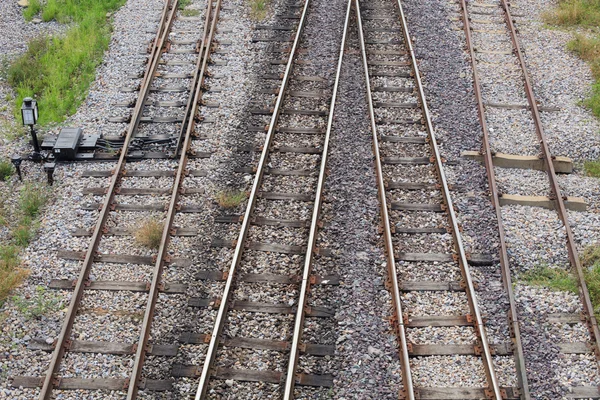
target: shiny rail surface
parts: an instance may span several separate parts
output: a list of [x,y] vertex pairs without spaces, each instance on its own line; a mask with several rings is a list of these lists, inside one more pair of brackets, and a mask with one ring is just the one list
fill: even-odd
[[300,39],[305,22],[310,0],[306,0],[303,9],[302,14],[288,60],[283,79],[278,95],[261,155],[247,205],[232,261],[214,326],[202,371],[195,399],[199,400],[205,397],[207,391],[213,364],[219,344],[220,336],[224,325],[238,265],[241,259],[245,242],[250,226],[250,219],[256,203],[258,191],[266,167],[266,163],[275,129],[281,111],[284,94],[291,74],[293,63],[297,52]]
[[342,65],[351,10],[352,0],[348,0],[346,15],[343,32],[334,85],[323,148],[315,201],[313,209],[305,258],[300,291],[300,296],[298,302],[298,307],[295,318],[294,330],[293,334],[284,393],[284,400],[290,400],[294,398],[294,390],[296,379],[296,370],[298,362],[299,352],[299,348],[304,328],[304,318],[306,313],[305,309],[311,284],[310,279],[312,271],[314,251],[319,227],[321,205],[323,198],[323,192],[325,183],[329,144],[332,126]]
[[[210,382],[214,379],[219,348],[224,341],[223,332],[232,304],[235,290],[243,263],[242,258],[248,243],[249,230],[255,216],[255,207],[260,196],[264,175],[268,170],[273,145],[277,140],[276,135],[286,136],[286,132],[277,134],[280,116],[283,112],[284,103],[288,96],[288,87],[296,78],[293,71],[300,53],[299,48],[310,13],[309,8],[311,4],[310,0],[306,0],[303,5],[296,31],[287,59],[283,76],[269,123],[257,168],[235,247],[230,267],[226,273],[226,281],[211,335],[196,394],[196,400],[207,398]],[[328,114],[327,128],[323,133],[323,139],[319,139],[319,146],[313,154],[320,154],[318,178],[315,187],[310,190],[311,199],[302,201],[311,203],[310,207],[312,217],[308,234],[302,234],[302,248],[306,247],[304,266],[298,285],[299,293],[297,298],[294,323],[289,325],[295,330],[289,348],[290,352],[287,373],[280,372],[282,388],[285,380],[284,399],[294,398],[294,388],[297,381],[296,370],[299,357],[304,318],[307,312],[305,308],[308,298],[316,238],[320,226],[319,219],[326,173],[328,145],[330,136],[343,56],[351,2],[349,0],[346,17],[331,99],[327,100]],[[251,381],[263,381],[257,377]]]
[[[481,347],[481,355],[488,385],[486,395],[491,398],[502,400],[503,396],[495,372],[492,359],[492,355],[480,310],[475,295],[475,291],[453,204],[444,171],[443,164],[426,100],[420,74],[406,20],[400,0],[396,0],[405,48],[410,58],[410,65],[415,84],[423,121],[428,135],[428,140],[433,156],[433,161],[437,175],[453,237],[455,250],[461,273],[475,330]],[[410,399],[417,399],[417,390],[411,378],[409,352],[402,312],[391,228],[386,197],[386,189],[382,169],[379,141],[370,84],[370,77],[359,1],[355,0],[356,5],[360,44],[367,87],[368,106],[371,123],[376,169],[376,176],[378,187],[381,213],[388,268],[388,285],[392,295],[394,310],[393,322],[400,341],[400,356],[404,385],[402,397]]]

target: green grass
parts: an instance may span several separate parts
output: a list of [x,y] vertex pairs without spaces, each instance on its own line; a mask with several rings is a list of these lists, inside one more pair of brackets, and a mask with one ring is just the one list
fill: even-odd
[[567,44],[567,48],[589,63],[595,82],[592,86],[590,97],[582,103],[593,111],[593,115],[600,118],[600,36],[596,33],[600,24],[600,0],[559,0],[559,4],[555,9],[545,12],[543,16],[546,23],[556,26],[565,27],[586,27],[590,29],[587,35],[575,34],[574,38]]
[[600,244],[587,247],[580,257],[584,270],[586,283],[595,314],[598,314],[600,310]]
[[191,0],[179,0],[178,3],[178,9],[181,10],[185,9],[187,6],[191,4]]
[[36,219],[40,214],[48,198],[48,193],[43,187],[29,183],[24,185],[20,191],[16,209],[16,215],[9,216],[5,209],[4,205],[0,201],[0,224],[15,226],[10,230],[12,245],[4,244],[0,246],[0,307],[13,289],[19,285],[28,276],[28,271],[20,267],[19,253],[21,249],[29,245],[34,236],[38,226]]
[[42,286],[37,286],[35,290],[35,294],[28,299],[17,296],[12,297],[13,302],[22,315],[24,315],[27,319],[36,318],[38,319],[42,316],[50,312],[56,311],[60,309],[62,305],[61,299],[56,295],[51,293],[47,293],[46,289]]
[[18,256],[19,248],[13,245],[0,245],[0,307],[7,297],[14,288],[21,284],[22,281],[27,277],[28,273],[25,269],[20,268],[20,261]]
[[529,285],[546,287],[553,290],[566,291],[577,293],[578,287],[575,277],[569,272],[561,269],[544,266],[540,266],[522,275],[521,280]]
[[242,191],[230,190],[226,190],[228,191],[223,191],[218,193],[216,197],[217,204],[223,208],[227,209],[234,208],[240,205],[244,201],[246,200],[247,196],[246,192]]
[[10,161],[0,161],[0,181],[5,181],[12,176],[14,169]]
[[24,97],[33,97],[37,99],[40,112],[39,124],[44,125],[53,122],[62,122],[67,115],[72,115],[83,100],[91,83],[95,77],[95,71],[109,45],[111,29],[105,14],[117,10],[126,0],[48,0],[43,2],[39,0],[31,0],[31,5],[23,11],[25,18],[29,20],[39,13],[44,21],[55,20],[62,23],[73,23],[66,33],[59,37],[42,37],[32,40],[29,44],[27,52],[12,63],[7,72],[8,80],[17,93],[15,100],[15,114],[19,119],[18,110]]
[[269,0],[250,0],[251,12],[251,17],[255,20],[259,21],[263,20],[266,16]]
[[577,25],[594,27],[600,25],[600,0],[560,0],[558,6],[554,10],[547,12],[543,15],[545,22],[553,25],[568,26],[572,26]]
[[194,9],[186,9],[180,11],[180,14],[185,17],[192,17],[200,15],[200,10]]
[[596,178],[600,178],[600,161],[588,161],[584,163],[584,170],[587,176],[596,177]]

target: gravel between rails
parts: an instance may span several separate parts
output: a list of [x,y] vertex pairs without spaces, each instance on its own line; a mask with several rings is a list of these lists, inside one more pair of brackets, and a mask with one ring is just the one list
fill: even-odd
[[347,48],[342,69],[339,96],[333,129],[329,165],[332,172],[327,181],[327,196],[333,199],[324,231],[327,237],[335,242],[334,248],[339,257],[334,263],[336,272],[342,276],[336,317],[339,323],[336,329],[336,356],[340,361],[340,369],[336,376],[333,398],[340,399],[370,398],[377,399],[397,399],[401,383],[401,374],[397,351],[396,337],[387,319],[391,313],[391,297],[382,284],[387,274],[382,241],[376,229],[379,218],[379,208],[374,170],[372,142],[365,95],[366,88],[362,61],[360,56],[356,21],[353,14],[349,28]]
[[[471,71],[463,50],[465,41],[461,25],[450,21],[459,16],[456,2],[441,2],[436,6],[415,2],[407,2],[408,25],[416,39],[417,57],[422,60],[422,69],[439,133],[449,138],[442,142],[443,151],[450,159],[459,155],[460,151],[478,149],[481,135],[472,92]],[[564,395],[566,381],[558,378],[562,374],[570,377],[585,370],[585,377],[591,373],[573,361],[566,362],[559,372],[555,367],[568,358],[559,355],[544,318],[539,316],[547,307],[548,303],[573,301],[572,294],[551,292],[535,296],[528,294],[541,289],[518,285],[517,295],[528,370],[536,372],[529,374],[530,389],[535,398],[559,398]],[[563,231],[554,211],[533,208],[513,206],[502,209],[513,273],[530,269],[541,264],[568,268]],[[450,180],[464,186],[473,199],[481,198],[483,207],[473,207],[471,202],[457,199],[461,219],[466,235],[475,243],[487,243],[487,252],[498,246],[494,225],[483,221],[492,221],[492,210],[485,195],[487,184],[482,166],[461,161],[455,166],[448,167],[452,172]],[[496,109],[488,109],[493,149],[510,153],[537,154],[536,148],[531,146],[533,136],[530,123],[513,113],[511,117]],[[496,326],[501,328],[500,337],[507,337],[502,303],[492,293],[501,286],[497,268],[486,269],[479,284],[480,304],[489,317],[488,328],[492,328],[492,341],[496,335]],[[544,177],[534,171],[501,170],[496,168],[500,187],[509,193],[526,194],[547,194],[547,184],[536,179]],[[574,226],[576,237],[587,244],[597,240],[598,231],[592,224],[598,221],[595,213],[570,213],[570,218],[578,223]],[[564,184],[569,195],[596,193],[597,183],[593,182],[586,185]],[[549,66],[554,64],[555,57],[539,57],[548,39],[539,40],[539,51],[535,60]],[[507,89],[490,88],[488,101],[495,101],[494,95],[508,94]],[[560,176],[561,184],[576,179],[580,182],[590,178]],[[578,148],[577,143],[586,143],[585,139],[573,138],[571,133],[572,144],[568,149]],[[502,126],[517,127],[509,137]],[[555,105],[549,98],[541,98],[542,105]],[[572,70],[568,75],[574,80],[581,76]],[[559,153],[578,159],[582,155]],[[576,108],[572,98],[567,109]],[[576,116],[583,111],[579,109],[570,114]],[[436,58],[435,54],[445,54],[443,59]],[[514,10],[522,13],[522,6]],[[446,64],[455,63],[450,69]],[[582,381],[570,379],[577,384]],[[433,22],[437,28],[431,29]]]

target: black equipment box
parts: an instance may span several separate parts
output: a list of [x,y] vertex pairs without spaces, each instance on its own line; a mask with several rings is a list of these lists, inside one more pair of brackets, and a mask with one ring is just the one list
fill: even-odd
[[70,161],[75,159],[83,132],[82,128],[62,128],[53,147],[53,152],[56,160]]

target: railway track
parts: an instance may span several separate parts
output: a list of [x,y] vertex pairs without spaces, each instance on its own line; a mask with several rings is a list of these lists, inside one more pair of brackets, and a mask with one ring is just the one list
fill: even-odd
[[[388,270],[387,286],[392,295],[394,312],[392,323],[398,336],[403,386],[399,397],[411,399],[519,398],[519,388],[501,386],[495,370],[494,357],[511,355],[510,346],[491,346],[477,301],[469,263],[476,261],[472,255],[470,260],[464,249],[454,207],[444,172],[443,161],[437,143],[406,21],[400,1],[357,1],[359,34],[366,81],[382,221]],[[462,330],[464,335],[459,344],[443,341],[448,330]],[[419,303],[426,303],[437,297],[444,299],[441,304],[452,304],[447,309],[431,306],[419,311]],[[439,372],[433,380],[425,378],[427,367]],[[464,375],[462,370],[479,378],[452,379]],[[436,339],[426,338],[429,328],[437,332]],[[454,363],[462,368],[440,368],[435,365],[450,365]]]
[[[232,242],[234,251],[229,270],[207,272],[205,278],[226,281],[221,296],[213,300],[218,309],[212,332],[199,335],[197,342],[206,342],[208,346],[202,366],[179,366],[176,373],[181,376],[200,376],[196,397],[245,395],[278,396],[293,399],[298,390],[295,386],[332,387],[332,375],[303,373],[297,370],[299,360],[304,354],[321,356],[333,353],[334,347],[306,342],[302,339],[305,318],[331,318],[334,312],[328,308],[307,305],[311,285],[336,284],[339,279],[334,276],[318,276],[312,273],[313,257],[320,251],[315,247],[326,175],[327,155],[350,9],[348,1],[344,26],[339,37],[338,53],[328,54],[327,43],[307,41],[306,25],[314,32],[318,22],[317,15],[326,11],[327,3],[314,4],[306,0],[298,14],[283,16],[283,20],[299,18],[291,44],[274,36],[264,40],[272,41],[271,52],[274,56],[273,65],[285,65],[280,86],[264,90],[276,95],[265,137],[244,215],[223,215],[217,222],[241,222],[238,238]],[[306,70],[319,54],[338,67],[309,75]],[[263,322],[274,328],[268,335],[255,331]],[[198,305],[213,301],[208,299],[197,299]],[[275,26],[280,28],[288,32],[289,26]],[[288,56],[282,64],[282,54]]]
[[[169,243],[173,235],[190,235],[189,229],[173,227],[173,221],[177,212],[196,212],[194,206],[181,206],[183,183],[185,175],[194,175],[194,171],[187,171],[188,161],[196,156],[190,141],[197,131],[198,114],[201,103],[204,83],[222,1],[207,0],[204,19],[198,18],[192,20],[204,23],[199,41],[186,41],[193,49],[174,53],[195,55],[195,62],[184,60],[177,63],[176,56],[165,62],[164,50],[173,42],[171,35],[189,29],[179,16],[178,0],[166,1],[128,128],[117,163],[112,170],[89,171],[87,177],[110,177],[110,186],[87,188],[84,193],[95,196],[103,202],[88,206],[99,211],[97,222],[92,231],[75,232],[79,236],[92,236],[86,252],[63,252],[59,255],[68,259],[83,260],[77,280],[55,280],[50,283],[50,288],[73,291],[59,337],[52,344],[42,340],[32,340],[29,348],[53,352],[45,377],[29,377],[21,376],[13,378],[12,386],[36,388],[41,386],[39,399],[49,399],[62,390],[77,391],[79,397],[91,392],[103,397],[110,391],[125,391],[127,398],[136,398],[139,391],[165,391],[171,389],[172,380],[146,378],[142,373],[147,356],[176,356],[178,345],[154,345],[149,342],[159,293],[173,294],[184,293],[187,285],[164,281],[164,266],[184,265],[187,260],[173,260],[169,255]],[[185,117],[176,120],[166,118],[165,123],[177,123],[165,129],[180,131],[173,142],[172,155],[180,154],[177,161],[162,162],[158,171],[155,163],[140,162],[130,166],[131,150],[136,151],[136,139],[143,135],[139,123],[153,113],[161,114],[160,107],[172,107],[149,98],[156,77],[180,79],[181,73],[170,73],[170,65],[191,67],[191,71],[185,73],[190,88],[187,103],[176,106],[185,110]],[[139,228],[139,221],[145,217],[158,215],[160,222],[160,244],[156,250],[141,250],[133,244],[133,231]],[[94,364],[84,357],[105,357],[114,365],[122,365],[107,371],[89,371],[78,366],[82,356],[84,365]],[[123,336],[132,341],[119,343],[87,339],[103,337],[103,331],[129,331]],[[127,238],[127,254],[109,253],[123,237]],[[146,186],[149,182],[143,180],[153,177],[162,179],[160,188]],[[139,213],[134,219],[124,218],[123,213]],[[157,196],[164,202],[149,204],[148,200]],[[93,314],[110,315],[94,322]],[[186,194],[195,194],[194,189],[187,189]],[[122,266],[111,270],[107,265]],[[97,276],[109,278],[100,281]],[[148,280],[135,280],[141,276]],[[126,280],[116,280],[124,275]]]
[[[473,80],[479,118],[482,129],[482,154],[487,172],[489,188],[498,223],[500,246],[500,260],[504,284],[510,303],[509,315],[510,331],[514,345],[518,375],[523,399],[531,398],[528,386],[526,369],[527,361],[523,352],[520,334],[520,322],[512,286],[511,268],[508,256],[502,210],[502,206],[512,204],[544,207],[554,209],[563,225],[571,270],[576,278],[582,307],[582,314],[557,314],[547,315],[548,322],[559,325],[564,324],[572,326],[584,324],[589,332],[588,343],[558,343],[560,351],[563,355],[594,353],[597,362],[600,355],[600,333],[584,278],[584,274],[568,215],[567,208],[581,209],[582,200],[564,196],[558,183],[557,170],[561,168],[560,163],[565,161],[565,157],[555,157],[550,150],[541,119],[541,111],[552,111],[552,107],[541,107],[536,99],[525,61],[511,9],[511,4],[504,0],[489,2],[469,2],[458,0],[467,49],[473,70]],[[525,151],[533,151],[543,163],[541,170],[546,171],[549,184],[549,194],[534,197],[500,193],[496,179],[496,169],[502,166],[501,161],[515,159],[523,155],[496,154],[492,145],[496,133],[488,127],[495,125],[490,110],[499,108],[515,113],[524,110],[532,124],[535,144],[527,146]],[[494,63],[511,72],[508,76],[515,79],[507,79],[504,83],[515,91],[506,91],[515,97],[499,99],[489,88],[489,82],[501,85],[496,74],[489,69]],[[596,386],[576,386],[569,388],[568,398],[600,398],[600,392]],[[513,162],[508,166],[514,168],[527,168]],[[488,84],[484,86],[482,79]]]

